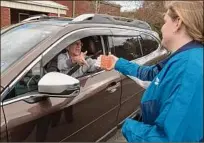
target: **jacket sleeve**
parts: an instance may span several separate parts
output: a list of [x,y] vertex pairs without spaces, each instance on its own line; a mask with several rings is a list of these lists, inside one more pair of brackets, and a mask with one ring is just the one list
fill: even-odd
[[70,69],[72,64],[70,59],[68,58],[67,58],[66,54],[61,54],[58,56],[57,63],[57,68],[59,69],[61,73],[63,73],[67,74],[69,70]]
[[144,81],[152,81],[154,78],[159,72],[158,67],[156,65],[150,66],[141,66],[135,63],[129,61],[122,58],[119,58],[115,65],[115,69],[122,73],[122,74],[127,75],[133,76],[138,78]]
[[[197,75],[197,78],[193,78],[192,75],[185,75],[189,79],[182,79],[183,82],[173,91],[171,97],[165,101],[158,116],[155,121],[155,125],[146,124],[130,119],[126,119],[126,120],[122,128],[122,132],[128,142],[150,142],[148,141],[155,142],[180,142],[184,141],[187,142],[191,142],[200,141],[203,137],[203,81]],[[192,90],[186,90],[190,88]]]
[[87,72],[92,72],[98,69],[97,65],[96,67],[95,65],[96,61],[97,60],[89,58],[86,60],[88,64],[89,65],[87,70],[89,71]]
[[83,75],[88,72],[92,72],[98,69],[99,68],[95,66],[95,64],[96,60],[90,58],[89,57],[86,61],[88,65],[89,66],[85,65],[81,66],[77,71],[72,74],[73,77],[79,77]]

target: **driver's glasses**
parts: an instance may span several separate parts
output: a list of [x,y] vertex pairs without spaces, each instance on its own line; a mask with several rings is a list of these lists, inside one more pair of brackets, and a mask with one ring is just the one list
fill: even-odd
[[73,46],[74,45],[79,46],[83,46],[83,43],[79,42],[76,42],[71,45]]

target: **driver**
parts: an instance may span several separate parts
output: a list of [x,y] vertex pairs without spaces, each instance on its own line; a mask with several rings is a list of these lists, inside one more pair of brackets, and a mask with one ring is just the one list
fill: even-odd
[[[72,76],[76,78],[81,76],[88,72],[92,72],[98,69],[99,68],[95,66],[96,59],[87,58],[86,55],[87,52],[81,52],[82,43],[81,40],[78,40],[70,45],[66,48],[67,52],[59,55],[58,58],[57,66],[61,73],[67,74]],[[81,66],[76,66],[79,65]]]

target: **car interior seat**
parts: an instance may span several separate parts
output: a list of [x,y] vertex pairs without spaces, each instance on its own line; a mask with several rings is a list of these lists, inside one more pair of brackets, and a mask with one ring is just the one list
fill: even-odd
[[87,56],[92,58],[95,59],[96,59],[100,52],[101,55],[102,51],[103,50],[99,50],[103,48],[99,45],[101,45],[97,39],[97,36],[90,36],[92,37],[87,37],[82,39],[83,46],[82,49],[83,52],[87,51]]
[[61,72],[60,71],[57,66],[58,59],[58,55],[62,53],[66,53],[66,49],[63,50],[52,59],[51,61],[47,63],[45,67],[45,71],[46,73],[51,72],[55,72],[53,71],[57,72]]
[[93,39],[89,39],[88,43],[87,52],[92,56],[94,56],[96,54],[97,50],[95,45],[95,41],[94,43]]
[[93,57],[91,58],[96,59],[101,53],[102,55],[103,51],[102,49],[103,49],[101,41],[99,36],[92,36],[92,37],[89,42],[89,49],[91,53],[92,51]]

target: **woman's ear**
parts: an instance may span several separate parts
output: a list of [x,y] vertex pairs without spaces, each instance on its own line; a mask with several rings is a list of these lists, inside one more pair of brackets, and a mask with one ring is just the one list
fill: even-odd
[[175,23],[175,27],[176,25],[174,33],[180,30],[182,26],[182,21],[179,17],[174,21]]

